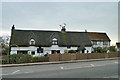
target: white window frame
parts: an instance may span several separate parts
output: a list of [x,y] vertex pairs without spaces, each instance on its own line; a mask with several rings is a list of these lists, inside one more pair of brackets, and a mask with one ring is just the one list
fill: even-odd
[[93,41],[93,45],[97,45],[97,41]]
[[35,40],[33,39],[31,39],[29,43],[31,45],[35,45]]
[[58,45],[58,40],[55,38],[53,38],[52,41],[52,45]]
[[107,41],[103,41],[103,45],[108,45],[108,42]]

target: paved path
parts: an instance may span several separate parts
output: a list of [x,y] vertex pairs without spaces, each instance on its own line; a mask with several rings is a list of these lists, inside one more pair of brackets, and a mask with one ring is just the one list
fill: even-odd
[[56,64],[40,65],[25,66],[13,67],[3,67],[2,70],[3,71],[2,74],[3,74],[2,77],[5,78],[118,78],[118,60],[106,60],[104,61],[96,61],[86,62],[70,63]]

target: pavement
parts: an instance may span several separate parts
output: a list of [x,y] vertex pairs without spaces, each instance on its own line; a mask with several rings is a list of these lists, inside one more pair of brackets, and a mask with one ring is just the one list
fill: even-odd
[[118,78],[118,59],[116,58],[117,59],[113,58],[110,59],[111,58],[103,60],[102,59],[100,60],[96,59],[98,60],[93,59],[95,60],[84,61],[86,60],[82,61],[84,60],[81,61],[81,60],[77,62],[72,62],[72,60],[69,64],[69,62],[60,64],[56,64],[42,65],[36,65],[22,66],[6,67],[2,67],[2,78],[106,78],[104,79],[111,78]]
[[95,59],[91,59],[81,60],[77,60],[65,61],[61,61],[47,62],[40,62],[34,63],[30,63],[16,64],[4,64],[0,65],[0,67],[9,67],[22,66],[26,66],[37,65],[41,65],[52,64],[56,64],[69,63],[82,62],[95,61],[109,60],[118,59],[118,57],[113,57],[115,58],[107,58]]

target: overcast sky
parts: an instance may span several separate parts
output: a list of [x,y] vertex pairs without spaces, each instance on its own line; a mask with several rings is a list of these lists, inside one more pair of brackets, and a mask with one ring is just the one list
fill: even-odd
[[112,41],[112,43],[114,43],[118,41],[118,3],[116,2],[3,2],[2,5],[2,29],[3,33],[6,33],[10,35],[11,26],[14,24],[16,29],[24,29],[29,30],[27,29],[36,30],[55,30],[60,31],[60,24],[66,23],[66,30],[69,31],[84,31],[86,28],[88,32],[106,32]]

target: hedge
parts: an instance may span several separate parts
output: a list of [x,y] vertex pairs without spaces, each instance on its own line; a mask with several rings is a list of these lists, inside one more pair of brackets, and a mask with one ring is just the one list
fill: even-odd
[[[45,62],[49,61],[49,57],[47,56],[40,57],[36,56],[34,56],[34,57],[28,54],[13,54],[9,56],[4,56],[2,59],[2,64],[7,64],[8,63],[8,59],[10,60],[10,64],[16,64],[25,63],[38,62]],[[10,58],[11,59],[9,59],[9,58]]]

